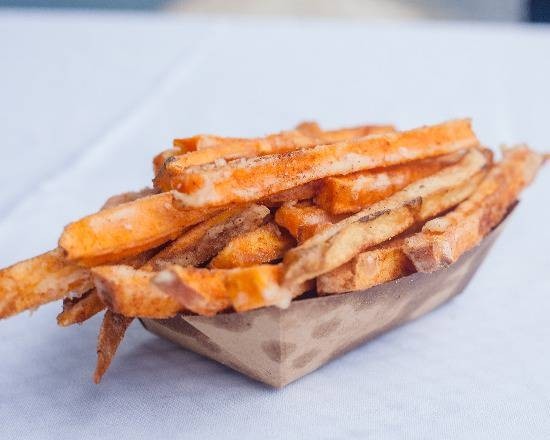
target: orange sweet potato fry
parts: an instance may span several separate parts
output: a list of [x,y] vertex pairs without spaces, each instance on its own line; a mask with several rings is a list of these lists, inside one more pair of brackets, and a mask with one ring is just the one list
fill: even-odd
[[278,207],[287,202],[293,202],[312,199],[317,195],[322,184],[322,180],[317,180],[291,188],[269,196],[261,200],[261,203],[271,207]]
[[387,243],[375,247],[359,254],[351,260],[339,267],[325,274],[319,276],[316,281],[318,294],[322,295],[342,293],[363,290],[416,272],[414,266],[403,251],[404,238],[397,238]]
[[152,188],[144,188],[143,190],[137,191],[126,192],[109,197],[103,205],[101,209],[102,210],[115,207],[125,203],[131,202],[142,198],[156,194],[158,192]]
[[311,279],[335,269],[369,248],[392,238],[428,219],[455,206],[470,195],[486,172],[487,160],[484,154],[476,149],[472,149],[457,165],[452,165],[431,176],[418,180],[390,197],[336,223],[285,254],[284,261],[285,277],[285,285],[290,285]]
[[198,223],[214,215],[216,210],[195,210],[181,211],[173,207],[171,193],[162,193],[146,197],[103,210],[95,214],[90,215],[66,226],[59,241],[59,245],[66,253],[66,257],[69,261],[88,266],[116,262],[135,256],[144,251],[158,246],[176,238],[188,227]]
[[288,230],[290,234],[300,242],[304,241],[342,219],[342,216],[335,216],[330,214],[321,208],[312,204],[311,202],[305,201],[297,203],[287,203],[282,206],[276,211],[275,218],[276,223]]
[[396,165],[389,167],[363,171],[344,176],[330,177],[323,180],[318,194],[315,200],[316,204],[332,214],[354,213],[397,192],[416,180],[432,175],[447,166],[457,162],[464,155],[465,150],[438,157],[425,159],[408,163]]
[[170,190],[171,175],[180,173],[189,167],[212,163],[223,163],[227,160],[239,158],[252,157],[279,152],[292,151],[301,148],[310,147],[318,143],[317,139],[306,136],[298,131],[294,130],[271,135],[264,138],[230,138],[207,135],[201,135],[185,139],[174,139],[174,146],[194,144],[197,150],[167,158],[154,179],[154,186],[164,191]]
[[220,251],[234,238],[243,233],[251,231],[263,223],[265,219],[270,213],[269,209],[264,206],[254,204],[248,207],[230,208],[193,228],[155,255],[142,269],[147,270],[160,270],[167,265],[176,264],[183,266],[195,266],[205,263]]
[[231,240],[210,262],[209,267],[217,269],[226,269],[238,267],[247,267],[270,262],[282,258],[285,252],[293,246],[295,242],[288,234],[278,228],[276,224],[272,223],[268,223],[254,230],[236,237]]
[[64,327],[71,325],[84,322],[101,311],[105,309],[105,305],[99,297],[95,289],[90,290],[80,297],[76,298],[65,298],[63,301],[63,310],[57,317],[57,324]]
[[356,172],[362,170],[383,167],[444,154],[478,145],[478,141],[472,130],[470,120],[456,120],[437,125],[424,127],[404,132],[374,135],[343,142],[251,159],[240,159],[226,163],[197,166],[175,172],[170,177],[170,188],[177,190],[174,194],[180,208],[219,206],[234,203],[243,203],[261,199],[275,193],[325,177]]
[[[138,265],[101,266],[91,269],[99,298],[112,310],[126,316],[134,316],[166,318],[175,314],[182,308],[163,293],[154,287],[149,285],[154,271],[178,261],[187,264],[199,265],[205,263],[210,259],[231,240],[233,232],[228,230],[234,228],[242,232],[251,229],[260,224],[269,212],[266,207],[255,205],[244,208],[231,208],[188,230],[182,236],[150,258],[147,262],[143,262],[141,269],[136,269]],[[138,302],[144,293],[146,297],[144,301]]]
[[0,319],[9,317],[25,310],[32,309],[49,302],[63,298],[69,293],[82,294],[92,288],[91,278],[88,270],[65,261],[61,250],[57,249],[15,264],[7,268],[0,270]]
[[97,385],[109,367],[116,352],[125,334],[127,329],[133,320],[133,318],[129,318],[113,312],[107,309],[102,322],[98,339],[97,352],[97,364],[94,376],[94,381]]
[[[105,305],[97,293],[95,287],[79,297],[71,298],[64,298],[63,303],[63,310],[57,317],[58,326],[68,326],[86,321],[96,314],[105,309]],[[151,259],[158,251],[154,249],[145,252],[135,257],[122,262],[120,264],[126,264],[138,269]],[[89,273],[87,277],[92,277]]]
[[151,280],[155,276],[154,272],[136,269],[123,265],[101,266],[92,269],[93,278],[99,297],[111,310],[119,314],[130,317],[168,318],[173,316],[183,309],[178,302],[155,286],[151,284]]
[[521,146],[505,151],[502,161],[494,166],[473,194],[456,208],[445,216],[431,220],[424,225],[421,232],[412,236],[405,241],[404,250],[414,264],[418,271],[431,272],[447,266],[457,260],[463,253],[476,246],[490,230],[499,224],[524,188],[531,183],[543,161],[543,157],[525,146]]
[[244,311],[261,307],[273,305],[287,308],[292,298],[306,291],[310,284],[303,284],[284,289],[280,283],[282,275],[281,265],[259,265],[244,268],[226,269],[207,269],[185,268],[178,266],[173,266],[159,273],[153,280],[153,284],[173,297],[186,309],[202,315],[211,316],[231,306],[237,311]]
[[286,131],[260,138],[231,138],[208,135],[200,135],[189,138],[174,140],[174,147],[179,148],[184,148],[191,153],[181,155],[174,154],[169,150],[163,152],[154,158],[154,166],[156,170],[155,187],[165,191],[171,189],[171,176],[180,173],[187,168],[193,166],[239,158],[250,158],[270,154],[288,152],[303,148],[308,148],[320,144],[332,143],[372,134],[386,133],[395,130],[390,126],[369,125],[346,129],[327,131],[320,130],[316,123],[303,123],[296,130]]

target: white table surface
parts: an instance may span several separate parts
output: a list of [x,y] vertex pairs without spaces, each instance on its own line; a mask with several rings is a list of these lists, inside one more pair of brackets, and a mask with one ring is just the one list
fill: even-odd
[[[550,28],[437,24],[385,24],[152,16],[25,13],[0,11],[0,158],[0,266],[54,247],[64,224],[96,209],[109,194],[146,186],[151,178],[150,158],[175,136],[209,132],[231,135],[256,135],[290,127],[303,119],[315,119],[328,128],[371,121],[392,122],[403,128],[471,115],[480,138],[490,145],[527,141],[540,150],[550,149]],[[548,166],[529,190],[491,254],[463,295],[426,317],[390,333],[346,355],[284,389],[273,390],[145,332],[134,323],[101,386],[91,383],[99,316],[76,328],[60,329],[55,324],[58,303],[0,322],[0,439],[14,439],[295,438],[461,438],[543,439],[550,436],[550,229],[550,171]]]

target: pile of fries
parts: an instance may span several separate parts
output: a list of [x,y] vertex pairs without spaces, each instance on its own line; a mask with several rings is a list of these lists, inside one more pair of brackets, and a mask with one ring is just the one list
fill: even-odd
[[390,126],[374,125],[326,131],[313,122],[302,123],[294,129],[260,138],[233,138],[205,135],[173,140],[173,148],[162,152],[153,159],[154,187],[109,198],[101,210],[66,226],[59,240],[58,248],[0,271],[0,319],[61,299],[64,307],[57,320],[62,327],[82,322],[105,310],[98,341],[98,361],[94,379],[98,383],[109,366],[125,332],[134,318],[164,319],[183,313],[211,316],[228,311],[241,312],[267,306],[285,307],[302,295],[329,295],[361,290],[419,271],[430,273],[453,263],[500,223],[523,189],[533,180],[545,157],[522,145],[503,150],[503,158],[496,162],[491,151],[481,146],[468,120],[455,120],[402,132]]

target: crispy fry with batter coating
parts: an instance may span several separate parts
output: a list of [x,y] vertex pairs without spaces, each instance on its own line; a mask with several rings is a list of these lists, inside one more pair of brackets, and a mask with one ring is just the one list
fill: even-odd
[[88,216],[66,226],[59,241],[59,246],[64,249],[68,260],[86,266],[91,266],[119,261],[137,255],[142,252],[160,245],[176,238],[188,227],[198,223],[210,217],[215,214],[216,210],[195,210],[181,211],[174,208],[172,204],[172,196],[168,193],[161,193],[142,198],[131,202],[112,207]]
[[459,151],[450,154],[392,166],[385,168],[363,171],[344,176],[330,177],[323,179],[322,185],[316,198],[315,203],[330,213],[335,214],[355,213],[364,208],[387,197],[417,180],[433,174],[447,166],[457,162],[464,155],[466,151]]
[[[93,287],[89,271],[65,260],[62,249],[56,249],[27,260],[22,261],[0,271],[0,319],[16,314],[28,309],[34,309],[46,303],[63,298],[71,292],[76,295],[81,295]],[[149,195],[154,190],[147,188],[137,192],[128,192],[110,197],[104,204],[102,210],[111,207]]]
[[[154,167],[156,171],[155,187],[165,191],[171,190],[170,182],[171,176],[193,166],[239,158],[250,158],[269,154],[282,153],[329,143],[352,139],[357,137],[394,131],[393,127],[389,126],[368,125],[346,129],[327,131],[323,131],[314,123],[305,123],[300,125],[298,129],[274,134],[261,138],[232,138],[208,135],[200,135],[188,138],[174,140],[175,150],[166,150],[154,158]],[[177,154],[179,148],[191,152],[188,154]]]
[[155,176],[160,172],[166,160],[170,158],[184,153],[181,150],[176,148],[173,148],[162,151],[156,155],[154,157],[152,162],[153,166],[153,171]]
[[[61,326],[67,326],[84,322],[105,308],[105,305],[97,293],[95,288],[78,297],[72,298],[64,298],[63,303],[63,310],[57,317],[57,323]],[[156,248],[145,252],[135,257],[122,262],[121,263],[137,268],[141,267],[153,257],[158,251]]]
[[107,309],[102,322],[98,339],[97,352],[97,362],[96,369],[94,373],[94,381],[97,385],[109,367],[116,352],[125,334],[127,329],[133,320],[133,318],[129,318],[113,312]]
[[[172,316],[182,308],[153,286],[149,286],[152,271],[162,268],[177,261],[198,265],[208,261],[234,237],[234,228],[242,232],[251,229],[260,224],[269,213],[267,208],[257,205],[253,205],[246,208],[232,208],[189,230],[178,239],[156,254],[138,270],[128,265],[110,266],[102,266],[91,269],[98,295],[105,304],[111,309],[126,316],[165,317]],[[138,302],[142,294],[148,295],[144,302]],[[154,313],[152,316],[143,313]],[[161,315],[165,311],[169,315]]]
[[457,165],[452,165],[433,175],[417,181],[386,199],[377,203],[337,223],[286,253],[284,259],[285,276],[284,280],[286,285],[302,282],[330,271],[342,265],[364,250],[390,239],[410,228],[446,210],[455,206],[469,196],[485,173],[487,158],[479,151],[472,148]]
[[322,180],[317,180],[282,191],[269,196],[261,200],[261,203],[271,207],[278,207],[287,202],[293,202],[312,199],[317,195],[322,184]]
[[155,274],[154,272],[135,269],[130,266],[122,265],[113,266],[100,266],[92,269],[92,274],[97,291],[102,301],[114,312],[130,317],[168,318],[178,313],[183,307],[171,297],[150,283]]
[[463,253],[476,246],[490,230],[497,226],[517,199],[519,194],[534,178],[543,161],[542,155],[535,152],[524,145],[504,151],[503,160],[494,166],[473,194],[447,215],[431,220],[424,225],[421,232],[412,236],[405,241],[404,250],[414,264],[418,271],[431,272],[450,265],[460,257]]
[[166,265],[177,264],[183,266],[196,266],[206,262],[220,251],[234,238],[244,233],[251,231],[263,223],[265,219],[270,213],[267,207],[254,204],[248,207],[231,208],[196,226],[162,250],[143,267],[144,270],[162,270]]
[[342,216],[335,216],[330,214],[321,208],[308,201],[285,204],[278,209],[275,214],[275,220],[277,224],[283,227],[290,232],[290,234],[300,242],[304,241],[342,219]]
[[100,209],[102,210],[115,207],[125,203],[131,202],[142,198],[156,194],[157,190],[150,188],[145,188],[139,191],[132,191],[119,194],[109,197]]
[[57,324],[64,327],[79,323],[81,323],[89,319],[101,311],[106,307],[97,294],[96,289],[90,290],[80,297],[74,298],[65,298],[63,301],[63,310],[57,317]]
[[404,238],[397,238],[361,253],[343,265],[329,272],[319,276],[316,281],[318,295],[334,294],[362,290],[411,274],[415,271],[414,266],[403,251]]
[[270,195],[311,181],[330,176],[351,173],[439,155],[478,145],[478,141],[472,130],[470,120],[456,120],[440,124],[402,132],[367,136],[349,141],[250,159],[241,159],[222,164],[208,164],[174,172],[170,178],[170,187],[177,190],[174,194],[180,208],[219,206],[234,203],[243,203],[264,198]]
[[202,315],[211,316],[231,306],[237,311],[244,311],[266,306],[275,305],[283,308],[288,306],[292,298],[299,295],[307,290],[309,283],[294,286],[287,288],[281,287],[282,270],[281,265],[258,265],[244,268],[226,269],[207,269],[185,268],[178,266],[172,266],[158,274],[153,280],[153,284],[173,297],[186,309]]
[[226,269],[240,267],[247,267],[255,265],[267,263],[282,258],[285,252],[293,246],[296,242],[285,231],[281,231],[275,223],[268,223],[258,228],[234,238],[209,262],[209,268]]
[[298,131],[294,130],[271,135],[261,138],[231,138],[207,135],[200,135],[185,139],[174,139],[174,146],[186,145],[190,144],[196,146],[196,151],[191,151],[185,154],[170,157],[165,160],[164,165],[159,170],[154,180],[155,187],[165,191],[170,190],[171,176],[179,173],[192,166],[197,166],[210,163],[223,163],[227,160],[241,158],[249,158],[268,154],[291,151],[306,147],[310,147],[317,144],[318,140],[305,135]]
[[15,264],[0,271],[0,319],[9,317],[25,310],[32,309],[49,302],[63,298],[70,292],[81,294],[92,288],[91,278],[88,270],[65,261],[61,250],[57,249]]

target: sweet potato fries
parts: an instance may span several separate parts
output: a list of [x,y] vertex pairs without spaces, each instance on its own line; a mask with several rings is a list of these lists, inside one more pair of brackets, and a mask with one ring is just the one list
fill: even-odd
[[97,346],[98,360],[93,380],[100,382],[128,328],[135,318],[165,319],[180,314],[212,315],[228,312],[242,312],[268,306],[286,307],[307,291],[309,297],[363,290],[419,271],[430,272],[449,266],[477,244],[500,223],[547,158],[523,145],[504,150],[501,161],[494,161],[491,151],[481,147],[468,119],[461,119],[399,132],[391,125],[370,125],[326,131],[313,122],[300,123],[295,129],[257,138],[230,138],[213,135],[199,135],[175,139],[172,146],[153,157],[154,188],[112,196],[100,210],[66,226],[56,249],[0,270],[0,318],[5,318],[55,300],[63,300],[63,308],[57,319],[61,327],[84,322],[105,309]]

